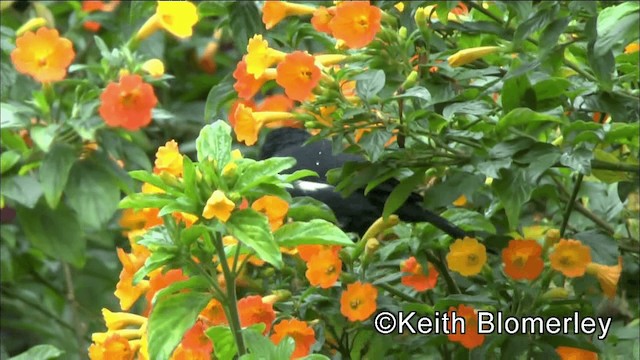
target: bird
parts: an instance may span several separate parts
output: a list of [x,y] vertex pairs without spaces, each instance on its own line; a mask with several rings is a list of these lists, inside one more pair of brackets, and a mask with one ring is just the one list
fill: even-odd
[[[295,181],[289,192],[292,197],[311,197],[326,204],[334,213],[342,229],[347,232],[353,232],[362,235],[374,221],[382,215],[385,201],[398,182],[393,180],[384,182],[365,195],[362,189],[355,191],[345,198],[327,180],[326,174],[329,170],[342,167],[346,163],[352,162],[361,163],[367,161],[363,157],[353,154],[344,153],[334,154],[331,141],[326,139],[308,142],[312,136],[307,130],[299,128],[284,127],[271,130],[265,137],[259,155],[259,161],[272,157],[293,157],[297,163],[289,170],[293,172],[306,169],[317,173],[318,177]],[[400,219],[409,222],[428,222],[449,235],[455,239],[463,238],[469,234],[459,227],[430,210],[422,207],[422,197],[416,193],[412,193],[405,203],[396,212]]]

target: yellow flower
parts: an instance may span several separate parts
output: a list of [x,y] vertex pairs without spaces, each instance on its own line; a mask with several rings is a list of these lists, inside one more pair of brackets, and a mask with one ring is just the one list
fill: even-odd
[[289,16],[293,16],[312,15],[316,9],[315,7],[284,1],[265,1],[263,9],[263,13],[262,20],[267,30],[272,28],[285,18]]
[[399,2],[394,5],[394,6],[399,12],[403,12],[405,7],[405,4],[403,2]]
[[577,240],[569,239],[561,239],[554,247],[553,253],[549,257],[553,269],[562,273],[567,277],[579,277],[583,276],[591,259],[590,248]]
[[618,264],[614,266],[608,266],[600,264],[594,263],[589,263],[586,268],[586,272],[591,275],[596,276],[600,284],[603,291],[608,298],[614,298],[616,294],[617,286],[621,274],[622,268],[622,257],[618,257]]
[[636,41],[627,45],[624,50],[625,55],[626,54],[629,54],[637,52],[640,50],[640,42]]
[[478,274],[486,262],[487,259],[485,246],[478,242],[475,238],[466,237],[463,239],[457,239],[450,247],[450,251],[446,257],[448,265],[450,269],[459,273],[464,276],[470,276]]
[[45,18],[41,17],[37,17],[29,20],[16,30],[16,36],[20,36],[25,33],[25,32],[34,30],[40,27],[47,25],[47,21]]
[[456,53],[452,55],[448,58],[448,62],[451,67],[457,67],[465,65],[470,63],[485,56],[496,52],[500,50],[500,47],[496,46],[486,46],[482,47],[478,47],[461,50]]
[[246,63],[247,65],[247,73],[253,75],[255,79],[259,79],[266,70],[266,69],[282,61],[286,55],[286,53],[270,48],[267,41],[263,39],[262,35],[257,34],[253,36],[249,41],[247,47]]
[[230,217],[235,205],[231,200],[229,200],[223,192],[219,190],[215,190],[207,202],[203,211],[202,216],[207,219],[211,219],[216,218],[225,223]]
[[467,199],[465,195],[463,194],[462,194],[452,203],[454,206],[461,207],[466,205],[467,203]]
[[125,312],[119,312],[115,313],[103,307],[102,313],[105,323],[109,331],[113,331],[125,328],[133,325],[137,327],[140,327],[147,322],[147,318],[139,315]]
[[142,65],[142,70],[146,72],[152,76],[153,77],[158,78],[164,75],[165,70],[164,65],[162,61],[154,58],[147,61]]
[[148,19],[146,23],[141,28],[136,35],[135,39],[139,41],[145,39],[159,29],[163,29],[175,36],[182,39],[192,36],[194,26],[198,21],[197,7],[192,3],[187,1],[158,1],[156,13]]
[[177,177],[181,177],[183,172],[183,156],[179,151],[178,144],[173,140],[167,142],[164,146],[159,147],[156,153],[155,168],[155,172],[167,172]]

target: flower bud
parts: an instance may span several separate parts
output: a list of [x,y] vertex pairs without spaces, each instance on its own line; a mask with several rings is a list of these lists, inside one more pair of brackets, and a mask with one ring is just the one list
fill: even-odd
[[399,36],[402,40],[405,40],[407,37],[407,28],[403,26],[400,28],[398,32]]
[[16,30],[16,36],[20,36],[26,32],[31,31],[43,26],[47,25],[47,21],[45,18],[41,17],[37,17],[29,20]]
[[564,288],[560,287],[556,287],[556,288],[549,289],[546,293],[542,295],[542,298],[546,300],[562,299],[566,299],[569,295],[568,291]]
[[448,58],[448,62],[451,67],[459,67],[468,64],[485,56],[498,52],[501,48],[497,46],[484,46],[482,47],[478,47],[461,50],[452,55]]

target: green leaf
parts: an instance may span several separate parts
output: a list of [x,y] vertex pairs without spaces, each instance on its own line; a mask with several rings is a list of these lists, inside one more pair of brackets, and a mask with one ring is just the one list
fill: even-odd
[[383,211],[383,218],[387,219],[392,214],[404,204],[411,194],[423,180],[425,175],[423,171],[419,171],[412,175],[402,180],[399,183],[390,194],[385,203]]
[[563,153],[560,158],[560,163],[571,168],[572,169],[585,175],[589,175],[591,172],[591,161],[594,155],[594,153],[585,146],[580,145],[574,149],[571,149],[570,152]]
[[35,359],[42,360],[46,360],[59,358],[65,352],[59,349],[52,345],[44,344],[40,344],[42,345],[37,345],[22,353],[16,356],[10,358],[9,360],[31,360]]
[[0,155],[0,174],[3,174],[12,168],[16,164],[19,162],[21,156],[17,151],[13,150],[5,151]]
[[541,34],[539,40],[540,51],[544,53],[552,49],[557,45],[559,37],[566,28],[569,23],[571,19],[570,17],[565,17],[563,18],[555,19],[547,26]]
[[219,83],[211,88],[206,100],[204,114],[204,122],[207,123],[213,119],[221,117],[222,115],[220,111],[223,105],[234,97],[235,93],[232,85],[231,76],[229,75]]
[[489,219],[477,212],[471,210],[460,208],[452,208],[442,213],[442,216],[459,227],[466,231],[482,231],[490,233],[496,233],[496,229]]
[[214,164],[219,174],[231,158],[231,145],[232,141],[231,134],[231,127],[225,122],[221,120],[218,120],[210,125],[203,127],[196,141],[197,155],[198,162],[209,158],[214,160]]
[[265,30],[262,20],[261,13],[254,2],[248,1],[234,3],[230,8],[229,16],[228,17],[235,47],[235,48],[245,52],[249,40],[255,34],[264,34]]
[[498,196],[505,210],[510,230],[513,230],[517,228],[522,207],[530,198],[534,187],[529,181],[526,171],[515,168],[513,169],[500,171],[501,178],[493,180],[492,187]]
[[63,202],[55,209],[50,209],[41,201],[32,211],[22,207],[17,207],[17,216],[27,238],[32,244],[36,248],[42,251],[49,256],[69,263],[78,268],[83,267],[85,262],[85,255],[86,241],[76,215]]
[[512,110],[506,115],[500,119],[496,125],[496,131],[501,132],[512,126],[536,123],[551,122],[562,124],[566,121],[563,119],[552,115],[536,112],[528,108],[517,108]]
[[211,16],[221,16],[226,15],[228,11],[227,7],[229,3],[212,1],[203,2],[199,3],[197,8],[199,17],[203,18]]
[[12,176],[7,178],[3,178],[0,184],[0,192],[4,196],[15,201],[20,204],[25,206],[28,208],[33,208],[36,204],[42,195],[43,191],[40,183],[35,179],[35,175],[28,175]]
[[295,342],[292,337],[287,337],[281,341],[276,345],[268,338],[262,335],[260,331],[249,328],[244,330],[243,331],[243,336],[250,352],[250,358],[252,355],[254,359],[272,360],[289,359],[295,348]]
[[[593,175],[600,180],[604,182],[609,184],[623,181],[629,181],[631,180],[626,172],[613,171],[607,170],[599,170],[593,169]],[[594,158],[597,160],[604,161],[610,163],[617,164],[621,161],[614,155],[610,153],[604,151],[600,149],[594,149]]]
[[310,197],[303,197],[293,198],[288,211],[288,217],[292,218],[295,221],[309,221],[315,219],[322,219],[333,223],[337,223],[337,220],[331,208],[322,202]]
[[291,174],[286,176],[284,180],[285,182],[290,183],[306,177],[319,177],[319,175],[314,171],[306,169],[301,169],[303,170],[298,170]]
[[120,200],[120,191],[114,180],[109,173],[95,164],[86,161],[82,161],[75,164],[71,170],[68,182],[65,190],[66,200],[69,206],[76,211],[82,224],[90,228],[98,229],[104,226],[112,217],[118,208],[118,204]]
[[423,100],[427,102],[431,102],[431,95],[429,91],[425,88],[420,86],[416,86],[409,89],[405,92],[401,94],[393,96],[393,99],[411,98],[415,98]]
[[277,245],[285,247],[291,247],[301,245],[330,245],[353,246],[353,241],[339,228],[335,225],[324,220],[319,219],[315,219],[307,222],[294,222],[285,224],[273,233]]
[[251,163],[243,169],[239,176],[240,176],[234,187],[234,190],[242,193],[262,183],[277,181],[275,176],[281,172],[294,166],[296,162],[295,158],[287,157],[273,157],[260,161]]
[[53,124],[46,126],[37,126],[32,128],[30,132],[31,138],[36,145],[44,152],[48,152],[50,147],[51,146],[58,128],[58,125]]
[[277,243],[274,239],[268,220],[266,216],[252,209],[246,209],[233,212],[231,216],[225,224],[230,233],[240,242],[248,246],[254,250],[259,258],[271,264],[278,269],[283,266],[282,257]]
[[515,44],[521,42],[533,33],[541,29],[554,20],[559,9],[558,5],[553,5],[553,6],[540,10],[523,22],[517,27],[513,38]]
[[536,108],[536,95],[530,84],[528,77],[524,74],[523,75],[512,77],[505,81],[501,93],[502,95],[501,100],[504,113],[507,113],[519,107],[524,107],[534,109]]
[[77,158],[76,152],[74,148],[64,143],[58,143],[53,145],[50,152],[45,155],[44,159],[39,171],[39,177],[46,200],[50,207],[53,208],[57,206],[67,182],[71,170]]
[[359,144],[363,149],[371,162],[377,162],[380,157],[383,153],[385,148],[385,143],[392,137],[392,133],[384,129],[377,129],[374,131],[368,132],[364,134],[359,142]]
[[168,359],[181,341],[185,333],[194,325],[199,314],[202,310],[212,298],[210,294],[193,291],[176,293],[165,295],[170,288],[167,288],[157,295],[149,320],[148,333],[148,349],[150,359]]
[[371,70],[364,73],[358,75],[354,78],[356,81],[356,91],[358,95],[362,98],[366,100],[370,100],[374,96],[384,87],[386,79],[384,71],[380,70]]
[[182,195],[182,192],[166,182],[159,175],[151,173],[145,170],[135,170],[129,172],[129,176],[134,179],[140,181],[144,183],[148,183],[164,191],[169,194],[175,195],[177,196]]
[[152,194],[138,193],[134,193],[127,196],[120,201],[118,205],[119,208],[146,209],[144,208],[157,208],[159,209],[169,204],[175,200],[168,195],[164,194]]
[[230,328],[227,326],[220,325],[211,327],[205,331],[206,335],[212,340],[214,347],[214,351],[216,358],[221,359],[233,359],[237,353],[237,349],[234,337]]
[[594,48],[594,53],[595,57],[601,57],[608,53],[612,47],[624,39],[631,41],[638,38],[638,19],[640,7],[640,3],[632,1],[627,1],[615,6],[608,7],[599,12],[597,20],[597,37]]

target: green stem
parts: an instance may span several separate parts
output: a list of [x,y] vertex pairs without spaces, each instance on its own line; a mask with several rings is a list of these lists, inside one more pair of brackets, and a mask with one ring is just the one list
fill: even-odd
[[406,301],[412,302],[415,303],[421,303],[423,302],[416,298],[406,294],[401,291],[400,291],[389,284],[385,283],[380,283],[382,284],[377,284],[376,286],[382,289],[383,289],[391,294],[396,296]]
[[567,204],[563,218],[563,221],[561,226],[560,233],[561,238],[563,238],[565,233],[569,218],[574,207],[575,201],[577,197],[584,175],[581,173],[579,173],[572,193],[569,201]]
[[442,256],[441,255],[439,259],[431,253],[427,252],[427,259],[436,267],[439,272],[443,277],[446,283],[450,293],[455,294],[461,294],[461,290],[455,282],[448,270],[448,269],[441,260]]
[[235,284],[235,274],[230,269],[225,255],[224,246],[221,239],[218,234],[214,234],[213,242],[219,257],[226,283],[227,295],[227,306],[229,314],[229,321],[235,340],[239,356],[246,354],[246,348],[244,343],[237,305],[237,298]]

